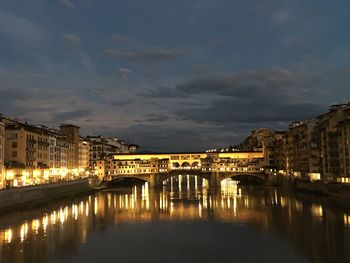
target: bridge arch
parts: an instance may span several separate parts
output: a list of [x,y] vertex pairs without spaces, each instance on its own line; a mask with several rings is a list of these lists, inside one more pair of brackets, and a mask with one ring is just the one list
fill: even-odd
[[181,165],[177,162],[173,162],[172,165],[173,168],[179,168],[180,166]]
[[198,161],[194,161],[191,165],[192,168],[199,167],[200,165],[200,163]]
[[254,183],[261,184],[265,182],[266,182],[267,179],[265,175],[263,174],[245,173],[240,173],[238,174],[224,174],[224,175],[220,177],[220,182],[228,178],[230,178],[236,181],[250,183]]
[[191,164],[188,162],[186,161],[182,163],[181,166],[183,168],[187,168],[191,167]]
[[132,175],[122,174],[124,175],[120,175],[112,177],[111,179],[106,182],[108,186],[112,185],[123,184],[142,184],[147,182],[150,183],[150,178],[149,176],[137,175]]

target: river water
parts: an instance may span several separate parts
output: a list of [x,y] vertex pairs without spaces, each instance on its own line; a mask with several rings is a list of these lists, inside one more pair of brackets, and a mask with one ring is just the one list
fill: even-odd
[[350,210],[338,206],[323,198],[309,195],[296,195],[270,188],[240,187],[233,181],[226,180],[220,191],[211,190],[196,179],[184,177],[180,182],[176,179],[169,185],[159,190],[150,189],[147,183],[123,189],[113,189],[74,199],[61,200],[46,206],[23,211],[13,211],[0,215],[0,263],[83,262],[207,262],[268,262],[272,263],[305,262],[350,262]]

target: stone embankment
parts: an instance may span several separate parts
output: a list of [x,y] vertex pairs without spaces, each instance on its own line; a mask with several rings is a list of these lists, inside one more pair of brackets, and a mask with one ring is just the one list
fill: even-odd
[[336,183],[327,183],[320,181],[311,182],[307,180],[303,179],[287,179],[279,178],[279,185],[283,187],[291,187],[297,191],[306,192],[327,196],[331,199],[342,201],[350,201],[350,185],[346,184]]
[[42,185],[24,187],[1,190],[0,193],[0,211],[5,210],[28,206],[33,206],[41,204],[44,204],[56,199],[72,196],[92,191],[94,186],[95,186],[93,178],[85,178],[87,179],[82,179]]

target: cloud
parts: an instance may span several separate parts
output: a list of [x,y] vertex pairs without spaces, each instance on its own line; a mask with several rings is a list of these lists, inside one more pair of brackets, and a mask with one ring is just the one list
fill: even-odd
[[81,43],[81,38],[74,34],[64,34],[62,37],[65,42],[73,46],[79,46]]
[[16,41],[23,43],[27,43],[36,44],[42,41],[46,38],[46,34],[42,28],[35,22],[29,19],[23,17],[0,11],[0,37],[2,35],[6,36],[7,40]]
[[73,110],[60,112],[56,112],[51,114],[53,120],[55,120],[55,122],[61,122],[73,121],[77,119],[84,118],[88,117],[92,112],[91,110],[83,109],[79,109],[77,110]]
[[145,63],[168,62],[175,61],[185,57],[189,52],[189,50],[179,48],[169,49],[156,47],[154,48],[149,48],[144,50],[140,52],[133,52],[121,51],[110,49],[105,50],[104,53],[105,56],[113,58],[117,58],[126,60],[130,62],[143,64]]
[[322,102],[322,98],[327,94],[323,83],[324,79],[320,76],[315,74],[298,72],[282,69],[262,71],[245,71],[238,73],[222,73],[203,78],[195,78],[191,80],[180,83],[172,89],[168,88],[159,88],[153,89],[144,94],[145,97],[164,98],[173,99],[177,101],[185,99],[202,103],[192,104],[192,106],[182,108],[176,112],[178,116],[183,119],[200,123],[224,124],[229,123],[245,123],[288,122],[300,120],[316,116],[327,109],[326,103]]
[[171,88],[162,87],[158,87],[147,91],[145,92],[140,92],[139,95],[143,97],[156,98],[180,98],[188,95],[181,93],[180,93],[175,90]]
[[129,69],[125,68],[120,68],[118,72],[120,76],[124,79],[128,79],[131,72]]
[[205,122],[217,124],[238,123],[252,123],[258,126],[264,126],[265,123],[277,123],[282,122],[287,123],[315,117],[323,112],[327,109],[327,105],[316,103],[311,104],[309,103],[290,103],[286,101],[282,102],[277,101],[273,104],[268,104],[262,101],[260,102],[255,101],[246,103],[234,101],[229,99],[219,100],[212,103],[209,107],[198,109],[190,109],[178,111],[178,115],[184,119],[199,122]]
[[116,34],[114,34],[112,38],[115,43],[119,43],[124,44],[128,43],[132,41],[132,38],[128,36],[124,35]]
[[304,101],[313,96],[319,97],[324,94],[322,82],[323,80],[322,76],[317,75],[306,72],[298,72],[282,69],[274,69],[276,70],[256,71],[243,71],[239,73],[220,73],[210,77],[190,80],[179,84],[175,87],[175,92],[186,94],[213,94],[221,96],[252,100],[253,99],[268,101],[273,101],[277,98],[282,99],[288,98],[290,100]]
[[71,0],[59,0],[59,2],[70,8],[75,8],[76,7]]

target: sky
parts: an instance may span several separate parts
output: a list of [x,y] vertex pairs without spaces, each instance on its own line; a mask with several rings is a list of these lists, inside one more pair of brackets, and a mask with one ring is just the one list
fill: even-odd
[[142,150],[153,151],[195,151],[237,144],[253,130],[262,127],[285,130],[291,122],[313,117],[326,111],[330,105],[347,102],[350,98],[350,0],[263,0],[81,0],[0,0],[0,113],[37,124],[57,127],[62,123],[71,123],[80,126],[82,135],[103,135],[121,138],[140,145]]

